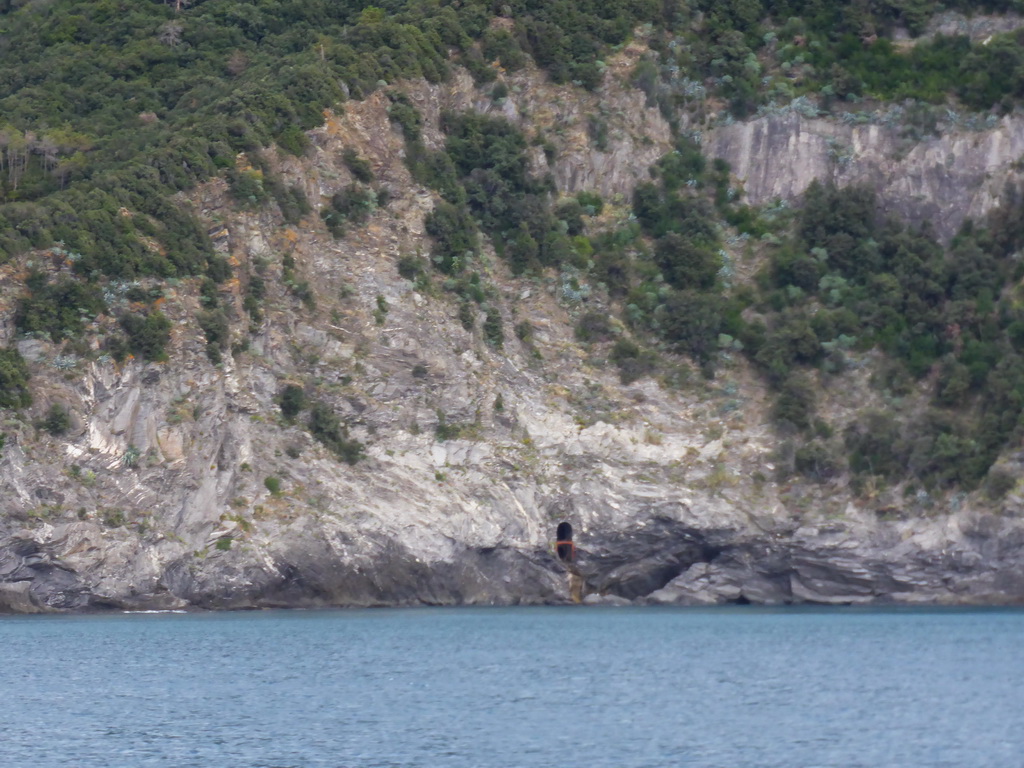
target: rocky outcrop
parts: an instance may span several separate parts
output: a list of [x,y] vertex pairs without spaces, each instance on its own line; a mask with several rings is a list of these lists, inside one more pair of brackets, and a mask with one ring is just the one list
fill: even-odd
[[[1024,602],[1024,500],[1014,488],[1001,503],[939,497],[925,512],[900,499],[855,498],[841,477],[824,487],[796,489],[773,482],[776,438],[768,424],[766,391],[742,360],[724,355],[715,380],[706,382],[686,360],[677,360],[671,385],[645,380],[623,386],[600,344],[587,349],[574,339],[574,320],[586,310],[612,311],[595,285],[590,299],[568,294],[559,275],[515,280],[491,253],[474,266],[492,284],[505,335],[500,350],[460,322],[456,303],[439,284],[419,285],[399,277],[397,261],[423,250],[423,220],[435,197],[413,183],[403,165],[404,141],[387,119],[387,99],[379,94],[326,118],[304,159],[281,158],[279,171],[318,203],[353,180],[337,156],[355,145],[395,200],[340,242],[329,238],[314,216],[299,226],[284,226],[272,211],[237,211],[215,181],[189,198],[217,233],[216,244],[237,270],[218,298],[234,317],[234,351],[214,367],[194,319],[199,286],[186,280],[169,287],[163,310],[175,323],[168,363],[115,362],[99,354],[78,358],[40,339],[16,339],[8,321],[17,287],[16,264],[6,265],[0,283],[0,344],[18,342],[32,369],[36,404],[20,418],[7,413],[0,465],[0,611],[216,608],[343,605],[552,603],[571,601],[570,574],[551,552],[555,526],[569,520],[576,530],[584,601],[597,603]],[[893,205],[913,215],[938,214],[947,235],[962,217],[987,211],[1024,148],[1024,122],[1007,117],[991,131],[930,138],[901,152],[895,131],[878,125],[852,126],[787,113],[716,129],[704,138],[709,154],[727,157],[752,202],[795,196],[815,177],[875,183]],[[598,189],[610,203],[608,216],[629,216],[622,202],[671,143],[666,121],[638,92],[621,84],[641,49],[630,48],[608,66],[615,75],[598,95],[546,83],[534,73],[516,74],[508,101],[494,103],[463,76],[444,86],[414,84],[409,91],[426,118],[425,140],[439,144],[438,117],[444,108],[471,108],[503,113],[555,145],[553,161],[535,146],[534,169],[551,173],[559,190]],[[303,416],[286,420],[276,398],[289,382],[330,407],[367,450],[364,460],[349,466],[313,438]],[[243,306],[243,278],[258,270],[266,286],[261,320],[251,326]],[[70,409],[71,429],[57,438],[31,425],[55,401]],[[835,387],[820,404],[845,414],[851,393]],[[604,122],[608,145],[599,150],[588,128],[592,117]],[[309,283],[315,307],[294,296],[294,274]],[[871,361],[851,352],[851,371]],[[283,253],[295,263],[286,282]],[[1021,461],[1003,457],[1018,478]],[[532,333],[512,333],[525,320]]]
[[[197,608],[230,609],[262,607],[569,603],[571,573],[551,552],[552,522],[533,542],[525,535],[474,536],[466,509],[448,510],[464,535],[450,537],[443,553],[431,530],[444,527],[436,517],[419,518],[390,498],[366,521],[320,518],[307,512],[287,524],[257,521],[258,532],[236,533],[230,547],[192,550],[163,536],[135,536],[85,520],[16,530],[0,549],[1,609],[19,612],[116,608],[123,610]],[[790,529],[792,519],[782,518],[741,520],[733,503],[710,502],[711,509],[696,512],[684,504],[646,504],[635,489],[606,488],[615,513],[585,493],[547,499],[547,514],[517,506],[517,512],[540,518],[571,520],[578,526],[578,558],[571,570],[582,578],[585,603],[717,604],[1018,603],[1024,599],[1024,528],[1019,521],[967,511],[925,520],[885,521],[851,508],[843,519]],[[411,536],[384,527],[384,517],[412,529]],[[496,517],[515,517],[513,510],[496,506]],[[223,528],[211,535],[223,542]]]
[[968,130],[951,126],[940,135],[908,136],[909,127],[897,119],[887,120],[885,115],[864,115],[865,124],[806,117],[792,110],[714,129],[704,140],[709,155],[726,159],[743,186],[747,201],[757,205],[797,198],[815,179],[840,185],[861,184],[877,189],[880,199],[903,218],[918,223],[929,221],[941,237],[950,239],[967,217],[981,219],[998,205],[1007,185],[1024,181],[1024,116],[1009,114],[981,130]]
[[989,515],[963,514],[929,524],[884,522],[869,526],[843,523],[799,528],[790,536],[773,540],[760,539],[727,548],[711,562],[696,562],[646,599],[658,604],[785,603],[850,604],[885,603],[923,603],[990,604],[1019,603],[1024,589],[1024,528]]
[[[927,25],[923,38],[933,37],[937,35],[952,36],[967,36],[973,41],[984,42],[994,35],[1009,32],[1024,26],[1024,17],[1017,13],[1010,12],[997,15],[975,14],[969,16],[953,11],[947,11],[935,15]],[[897,34],[897,39],[903,37]]]

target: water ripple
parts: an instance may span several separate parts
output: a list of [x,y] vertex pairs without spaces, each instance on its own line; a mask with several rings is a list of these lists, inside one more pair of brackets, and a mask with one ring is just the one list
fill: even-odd
[[7,696],[0,738],[0,766],[209,768],[546,768],[552,764],[598,768],[706,767],[711,768],[940,768],[944,766],[1007,768],[1024,764],[1023,708],[1022,611],[539,609],[455,609],[6,618],[0,622],[0,685]]

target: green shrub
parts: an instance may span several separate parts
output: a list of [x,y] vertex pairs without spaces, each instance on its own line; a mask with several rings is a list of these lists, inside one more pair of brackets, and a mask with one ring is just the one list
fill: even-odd
[[137,468],[140,459],[142,455],[140,450],[135,446],[130,443],[120,458],[119,464],[123,467],[129,469],[133,469]]
[[[312,210],[304,191],[299,185],[286,186],[279,177],[268,169],[265,173],[263,182],[265,187],[280,209],[282,216],[286,224],[298,224],[303,217],[309,214]],[[207,273],[213,275],[208,268]]]
[[508,97],[509,89],[504,81],[500,81],[495,84],[491,91],[491,97],[494,102],[499,102]]
[[472,210],[486,231],[502,231],[514,228],[522,218],[517,213],[516,199],[534,190],[534,184],[528,175],[527,142],[521,130],[506,119],[482,115],[475,112],[443,113],[442,126],[447,134],[445,152],[451,159],[465,187]]
[[366,184],[370,184],[374,178],[373,170],[369,162],[354,149],[350,147],[344,150],[342,154],[342,160],[344,164],[352,174],[356,181]]
[[577,194],[577,200],[585,213],[592,216],[600,214],[603,210],[604,204],[602,199],[598,193],[590,191],[582,191]]
[[947,356],[940,367],[938,379],[936,383],[936,401],[943,406],[956,407],[963,405],[969,393],[971,386],[971,380],[970,369],[961,363],[953,356]]
[[776,324],[765,332],[763,339],[758,342],[755,360],[762,368],[771,383],[778,385],[788,379],[790,372],[795,365],[816,363],[822,358],[823,348],[817,337],[807,315],[800,311],[791,310],[777,316]]
[[445,201],[440,201],[431,213],[425,219],[425,230],[434,240],[434,245],[431,251],[432,260],[439,270],[447,274],[457,274],[464,268],[466,259],[474,255],[477,247],[476,227],[467,211]]
[[111,528],[122,527],[127,524],[127,518],[123,510],[119,509],[108,509],[103,511],[101,518],[104,525]]
[[633,86],[643,91],[647,98],[646,101],[648,108],[657,105],[657,93],[660,76],[656,61],[651,58],[645,57],[639,61],[631,74],[630,81]]
[[484,34],[482,40],[482,55],[488,62],[497,61],[501,67],[511,72],[521,68],[526,64],[526,58],[515,37],[506,30],[502,29],[488,29]]
[[420,139],[422,123],[422,118],[406,94],[397,92],[392,92],[388,94],[392,102],[388,109],[388,114],[391,121],[399,125],[404,137],[407,142],[415,142]]
[[126,347],[133,355],[149,361],[162,361],[167,359],[165,348],[170,339],[171,322],[162,312],[155,310],[144,314],[134,313],[126,313],[119,318],[119,322],[126,335]]
[[429,150],[418,140],[407,143],[405,162],[415,182],[437,190],[445,202],[458,206],[464,206],[467,200],[466,192],[459,180],[459,176],[451,157],[444,151]]
[[364,455],[364,448],[361,443],[348,437],[348,429],[328,405],[319,400],[311,406],[308,424],[312,436],[323,444],[344,462],[354,466]]
[[297,157],[301,157],[310,146],[309,139],[303,130],[297,125],[292,125],[288,126],[276,136],[277,145],[288,153]]
[[503,347],[505,335],[504,336],[503,322],[499,311],[495,308],[489,308],[486,310],[483,328],[484,338],[489,345],[499,350]]
[[414,282],[424,274],[424,263],[421,257],[407,254],[403,254],[399,257],[398,264],[398,269],[399,275],[403,278]]
[[808,380],[800,376],[791,375],[782,384],[778,393],[773,411],[773,418],[777,423],[791,425],[800,430],[806,430],[810,428],[815,406],[815,390]]
[[503,255],[508,262],[513,273],[518,275],[538,266],[541,248],[526,222],[521,222],[514,234],[505,244]]
[[228,174],[229,189],[235,200],[244,206],[254,207],[260,204],[266,200],[267,194],[263,184],[263,178],[262,173],[256,170],[232,170]]
[[717,252],[708,246],[703,246],[674,232],[670,232],[659,239],[655,247],[655,261],[662,270],[666,281],[674,287],[682,289],[708,290],[713,288],[722,263],[721,259]]
[[15,347],[0,348],[0,408],[19,409],[31,405],[32,397],[28,385],[30,376],[27,364]]
[[446,415],[438,409],[437,414],[437,424],[435,427],[435,436],[438,441],[444,441],[457,439],[464,435],[466,429],[465,425],[448,422]]
[[525,343],[531,343],[533,336],[533,326],[529,321],[523,320],[516,324],[515,329],[515,336],[521,341]]
[[583,206],[575,199],[569,199],[559,204],[555,211],[555,216],[566,225],[567,235],[574,236],[581,234],[584,230],[584,224],[583,217],[585,213]]
[[671,294],[662,306],[658,308],[657,317],[663,336],[674,348],[701,363],[708,362],[716,349],[723,322],[723,300],[717,296],[689,290],[675,292]]
[[84,319],[90,319],[107,310],[98,286],[79,282],[64,276],[54,283],[48,283],[45,275],[35,271],[25,280],[30,293],[19,300],[14,315],[14,323],[19,330],[26,333],[37,332],[47,333],[53,341],[80,336],[84,329]]
[[321,217],[335,238],[345,237],[345,224],[361,224],[365,222],[376,208],[377,200],[375,193],[369,188],[354,182],[332,195],[330,206],[321,210]]
[[60,404],[54,403],[50,407],[45,415],[38,425],[52,435],[57,436],[65,433],[70,428],[71,424],[70,414],[66,408]]
[[264,484],[268,491],[274,496],[280,495],[281,489],[281,484],[279,478],[271,476],[269,476],[264,479]]
[[608,312],[600,311],[588,311],[582,315],[576,324],[575,335],[578,340],[585,342],[604,341],[610,339],[613,334]]
[[652,351],[643,349],[632,340],[621,338],[615,342],[609,355],[609,360],[619,368],[620,381],[624,384],[630,384],[654,372],[657,364],[657,357]]
[[305,408],[306,400],[304,389],[300,386],[293,384],[287,384],[282,390],[279,396],[279,405],[282,413],[289,421],[293,420]]
[[243,307],[250,317],[253,323],[261,323],[263,318],[262,303],[266,293],[265,282],[261,274],[258,272],[250,275],[246,288],[246,292],[243,301]]
[[841,471],[841,464],[826,445],[817,439],[797,448],[794,457],[794,466],[797,472],[816,482],[825,482],[834,477]]
[[798,231],[808,250],[820,248],[826,256],[828,267],[848,279],[863,279],[875,273],[880,265],[880,255],[876,247],[872,247],[872,236],[877,230],[877,211],[874,191],[867,187],[855,187],[839,188],[814,181],[805,192],[804,203],[798,224]]
[[985,490],[986,494],[990,499],[999,500],[1006,496],[1010,491],[1014,489],[1017,483],[1017,477],[1011,472],[1003,468],[994,468],[989,471],[985,484]]
[[212,363],[219,364],[222,358],[222,350],[227,349],[230,342],[230,329],[227,317],[224,311],[220,308],[206,311],[202,311],[197,314],[197,321],[207,340],[206,353]]
[[882,411],[868,411],[846,429],[844,439],[847,450],[850,469],[855,473],[895,477],[901,472],[905,454],[905,444],[901,439],[899,423],[889,414]]
[[477,313],[472,303],[462,298],[458,305],[458,318],[462,327],[467,331],[473,331],[475,326]]

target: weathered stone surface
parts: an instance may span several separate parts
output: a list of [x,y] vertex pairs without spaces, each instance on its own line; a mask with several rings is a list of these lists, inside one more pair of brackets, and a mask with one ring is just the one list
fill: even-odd
[[793,111],[717,128],[709,133],[704,144],[708,155],[728,159],[751,204],[765,204],[775,199],[790,200],[801,195],[814,179],[839,185],[866,184],[877,190],[883,203],[913,222],[931,221],[938,235],[949,239],[967,217],[979,219],[997,206],[1007,183],[1024,180],[1024,170],[1016,161],[1024,155],[1024,115],[1008,115],[997,121],[991,129],[978,131],[956,129],[909,144],[900,134],[900,125],[848,125],[832,120],[805,117]]
[[26,614],[46,612],[46,607],[37,603],[33,598],[31,590],[31,581],[0,582],[0,613],[19,613]]
[[[0,317],[0,343],[19,342],[43,398],[22,418],[5,421],[6,446],[0,456],[0,611],[357,605],[569,603],[569,573],[551,551],[556,525],[567,520],[575,529],[586,604],[669,603],[1024,602],[1024,496],[1018,486],[997,506],[979,497],[937,497],[925,518],[899,505],[855,498],[840,479],[799,499],[771,481],[776,438],[770,428],[765,387],[740,359],[723,359],[717,380],[669,389],[647,379],[624,387],[599,348],[584,350],[573,337],[576,318],[586,309],[613,312],[596,289],[587,303],[560,302],[558,280],[545,274],[525,287],[489,252],[479,265],[493,285],[507,334],[499,351],[459,323],[455,303],[442,291],[415,291],[396,269],[398,257],[423,251],[424,220],[436,197],[413,183],[403,162],[404,141],[389,121],[383,92],[325,119],[304,158],[279,158],[280,172],[316,205],[352,180],[338,157],[345,147],[356,147],[396,199],[340,242],[330,239],[314,217],[297,227],[284,226],[273,210],[233,211],[221,180],[204,185],[191,196],[240,276],[265,269],[264,317],[251,329],[240,278],[221,289],[239,349],[214,368],[194,319],[198,287],[181,280],[162,307],[175,323],[168,363],[84,361],[66,375],[48,364],[61,350],[47,341],[14,339],[9,317]],[[815,178],[873,183],[894,207],[917,218],[932,215],[947,236],[964,217],[987,211],[1024,150],[1024,119],[1011,115],[986,132],[954,132],[905,146],[888,127],[856,126],[787,114],[716,129],[704,137],[709,154],[727,157],[753,203],[796,196]],[[534,170],[552,173],[558,190],[598,189],[615,209],[672,143],[668,125],[640,92],[622,85],[642,49],[632,45],[608,63],[612,75],[597,95],[545,82],[535,71],[515,75],[509,101],[497,105],[463,73],[448,85],[412,84],[412,96],[426,118],[425,141],[440,146],[439,114],[450,107],[503,113],[532,131],[540,127],[557,148],[553,165],[535,151]],[[289,382],[332,408],[367,451],[354,467],[340,461],[310,435],[304,412],[294,423],[284,420],[276,399]],[[823,393],[821,408],[847,414],[864,395],[871,357],[866,354],[845,385]],[[30,426],[52,400],[70,404],[83,427],[56,438]],[[304,307],[284,285],[280,254],[288,252],[316,297],[316,308]],[[586,122],[598,111],[609,127],[607,149],[592,147]],[[20,288],[9,264],[0,275],[0,306],[11,307]],[[1024,455],[1018,450],[999,459],[1012,475],[1024,475]],[[510,332],[524,318],[535,330],[527,343]],[[455,431],[439,437],[442,420]],[[378,295],[389,309],[380,319]]]

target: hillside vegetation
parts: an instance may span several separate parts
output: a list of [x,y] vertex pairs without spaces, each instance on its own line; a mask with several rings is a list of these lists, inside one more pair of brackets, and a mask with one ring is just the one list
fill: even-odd
[[[780,452],[782,470],[823,482],[848,470],[866,482],[909,482],[908,488],[974,488],[988,476],[993,495],[1007,484],[989,471],[1006,444],[1020,436],[1024,402],[1024,313],[1019,292],[1024,196],[1009,189],[1001,217],[968,226],[946,249],[932,235],[883,216],[870,189],[812,186],[800,211],[749,208],[732,184],[728,165],[702,155],[697,127],[800,99],[816,115],[863,101],[906,100],[925,123],[934,108],[1005,114],[1024,100],[1024,30],[976,44],[965,37],[924,37],[907,46],[893,41],[896,29],[919,35],[937,10],[1022,11],[1019,0],[983,3],[894,0],[883,2],[652,0],[461,2],[157,2],[12,2],[0,3],[0,52],[15,65],[0,73],[0,264],[35,253],[14,319],[19,330],[94,355],[80,340],[93,318],[113,316],[102,353],[164,359],[171,325],[160,309],[165,280],[193,277],[205,301],[199,320],[214,364],[225,354],[230,318],[216,300],[232,268],[214,250],[204,227],[175,194],[222,175],[240,207],[276,206],[284,222],[296,223],[321,205],[278,177],[263,150],[270,146],[301,157],[325,110],[385,89],[414,180],[437,191],[439,200],[424,224],[432,242],[429,262],[411,258],[399,265],[404,277],[429,280],[432,272],[463,309],[460,318],[470,328],[475,305],[485,310],[485,340],[499,349],[505,337],[494,291],[475,264],[487,241],[515,274],[558,270],[570,292],[599,283],[622,313],[618,328],[604,312],[583,313],[576,332],[581,343],[605,344],[624,381],[665,373],[664,356],[684,354],[712,378],[721,353],[743,353],[776,391],[775,419],[782,435],[800,438]],[[677,145],[634,191],[630,220],[609,229],[593,224],[605,201],[590,193],[559,200],[550,178],[531,172],[527,154],[533,144],[557,161],[542,137],[500,118],[464,112],[443,115],[444,148],[430,150],[422,138],[422,118],[402,90],[403,80],[445,81],[459,65],[497,102],[507,95],[506,75],[533,62],[554,82],[599,89],[607,56],[642,27],[650,47],[630,77],[674,127]],[[875,379],[888,404],[838,431],[815,412],[816,390],[845,371],[848,357],[875,349],[887,356]],[[388,200],[363,159],[352,153],[344,160],[356,180],[317,212],[334,237],[342,238]],[[0,350],[0,408],[24,408],[29,402],[28,372],[15,350]],[[725,236],[741,237],[768,257],[753,284],[738,281],[722,247]],[[355,462],[362,453],[327,413],[314,425],[343,460]],[[925,409],[904,414],[902,398],[922,389],[930,392]],[[254,277],[248,287],[246,310],[257,319],[262,290]],[[595,120],[590,137],[600,147],[603,126]]]

